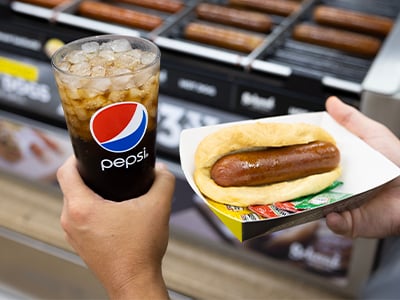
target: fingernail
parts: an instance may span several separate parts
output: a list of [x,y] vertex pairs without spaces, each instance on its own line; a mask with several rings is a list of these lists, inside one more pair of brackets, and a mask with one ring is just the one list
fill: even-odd
[[161,162],[156,162],[155,167],[156,165],[157,170],[158,169],[164,170],[162,169],[167,169],[167,167],[165,163]]

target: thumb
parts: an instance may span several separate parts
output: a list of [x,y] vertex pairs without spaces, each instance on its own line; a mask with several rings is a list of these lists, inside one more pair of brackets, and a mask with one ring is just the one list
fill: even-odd
[[334,212],[330,213],[326,216],[326,223],[330,230],[337,234],[346,236],[351,237],[352,233],[350,214],[350,212],[346,211],[345,212],[339,213]]
[[327,99],[326,104],[326,108],[328,113],[340,124],[357,136],[364,139],[366,134],[373,132],[376,127],[376,122],[364,115],[357,109],[343,102],[336,97],[332,96]]
[[160,205],[165,208],[167,206],[171,206],[172,201],[175,188],[175,182],[176,180],[174,175],[168,170],[167,166],[163,164],[157,163],[155,170],[156,175],[155,176],[155,180],[152,186],[146,195],[146,198],[153,200],[147,202],[154,202],[153,205]]

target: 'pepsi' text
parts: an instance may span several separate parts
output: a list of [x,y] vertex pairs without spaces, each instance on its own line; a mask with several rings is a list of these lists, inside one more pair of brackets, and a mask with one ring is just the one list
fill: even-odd
[[136,163],[138,163],[142,161],[148,157],[150,155],[146,152],[146,148],[144,147],[141,151],[135,154],[130,155],[125,158],[121,157],[114,159],[115,160],[105,159],[101,160],[101,170],[104,171],[107,169],[110,169],[114,167],[119,168],[124,168],[122,167],[128,168]]

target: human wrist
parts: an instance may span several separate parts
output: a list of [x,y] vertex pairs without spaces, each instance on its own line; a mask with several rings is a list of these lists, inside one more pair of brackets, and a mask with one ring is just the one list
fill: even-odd
[[148,272],[136,275],[132,277],[126,282],[118,286],[112,286],[108,287],[107,291],[110,299],[115,300],[122,300],[127,299],[131,300],[138,299],[169,299],[167,290],[162,274],[161,270],[155,270],[157,271]]

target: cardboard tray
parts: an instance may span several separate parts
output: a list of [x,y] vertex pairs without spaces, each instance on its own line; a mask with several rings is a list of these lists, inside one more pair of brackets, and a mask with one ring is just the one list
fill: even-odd
[[[180,154],[181,166],[187,181],[196,194],[201,198],[214,213],[228,228],[239,241],[247,240],[258,236],[318,219],[333,211],[341,211],[358,206],[378,192],[384,185],[400,175],[400,169],[385,157],[333,120],[327,112],[314,112],[309,113],[235,122],[183,130],[180,139]],[[338,180],[343,183],[332,191],[343,195],[342,199],[334,202],[320,205],[316,207],[278,217],[270,218],[263,217],[246,208],[236,207],[215,202],[204,197],[197,187],[193,179],[194,165],[194,155],[198,145],[203,138],[222,127],[254,122],[280,122],[293,123],[304,122],[320,126],[329,132],[335,139],[341,154],[342,175]]]

